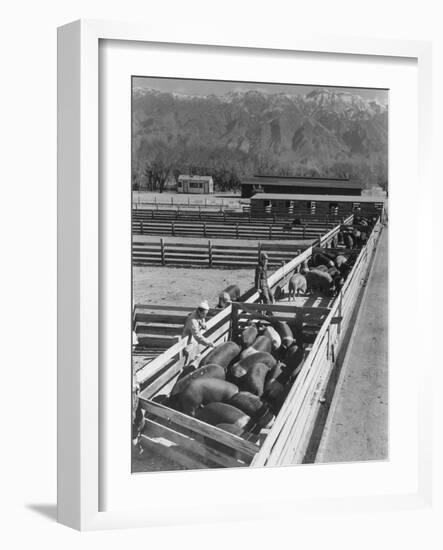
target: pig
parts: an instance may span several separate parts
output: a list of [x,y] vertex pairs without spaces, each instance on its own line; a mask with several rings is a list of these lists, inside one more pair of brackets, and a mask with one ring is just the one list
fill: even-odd
[[203,405],[215,402],[219,402],[227,400],[239,391],[237,386],[229,382],[215,378],[199,378],[191,381],[182,393],[178,394],[178,404],[181,411],[191,416],[195,416],[196,411]]
[[240,391],[233,396],[225,402],[239,409],[249,416],[249,417],[254,418],[264,413],[266,407],[262,401],[258,396],[246,391]]
[[215,426],[222,424],[228,424],[236,426],[238,428],[243,428],[250,422],[250,417],[238,408],[223,402],[215,402],[209,404],[197,412],[196,417],[197,418],[202,421]]
[[171,391],[170,395],[171,397],[179,393],[183,392],[190,383],[194,380],[201,378],[218,378],[224,381],[225,377],[225,370],[222,366],[215,364],[207,364],[181,378],[176,382]]
[[231,302],[235,302],[239,301],[240,295],[240,291],[239,287],[235,284],[229,286],[220,293],[217,308],[223,308],[230,304]]
[[336,256],[335,261],[335,265],[338,269],[342,268],[340,267],[345,264],[348,260],[346,256],[340,254]]
[[290,279],[288,284],[289,288],[289,292],[288,301],[295,300],[295,295],[298,296],[300,291],[304,294],[306,294],[307,287],[307,283],[306,278],[303,274],[299,273],[295,273]]
[[233,434],[233,435],[240,436],[244,429],[234,424],[225,423],[221,423],[216,425],[216,427],[223,430]]
[[336,293],[340,293],[339,292],[343,286],[344,282],[344,277],[340,270],[338,269],[335,266],[328,269],[328,274],[332,277],[334,286]]
[[284,377],[285,369],[284,371],[285,364],[279,361],[268,373],[265,380],[264,393],[270,388],[274,381],[278,381],[284,384]]
[[279,285],[278,284],[274,292],[274,300],[277,301],[278,301],[284,298],[284,292],[283,288]]
[[313,269],[306,274],[308,291],[318,291],[324,294],[330,294],[334,290],[332,277],[327,273]]
[[293,343],[294,337],[293,339],[293,334],[289,326],[286,322],[277,320],[273,320],[271,323],[273,327],[278,333],[280,337],[281,341],[281,348],[286,349]]
[[269,370],[268,366],[262,363],[256,363],[250,368],[246,374],[242,377],[240,381],[240,385],[241,389],[249,392],[260,397],[263,394],[265,381],[266,376]]
[[267,336],[271,339],[272,345],[272,350],[275,351],[279,349],[281,345],[281,338],[277,330],[271,326],[267,326],[264,331],[263,335]]
[[270,353],[272,349],[272,341],[268,334],[262,334],[256,338],[253,345],[246,349],[242,351],[240,355],[240,359],[242,359],[257,352],[262,351]]
[[354,245],[354,242],[352,237],[350,233],[345,233],[343,237],[343,241],[346,248],[352,249]]
[[278,414],[287,396],[290,389],[289,385],[285,386],[275,379],[267,388],[263,395],[263,399],[269,406],[271,410],[274,414]]
[[261,363],[267,365],[269,370],[273,368],[277,363],[277,361],[269,352],[256,352],[242,359],[238,362],[229,367],[228,372],[228,379],[234,383],[238,384],[240,379],[245,375],[254,364]]
[[283,361],[286,366],[285,373],[288,375],[295,373],[298,368],[301,367],[304,355],[304,350],[303,345],[299,345],[293,344],[287,351],[283,359]]
[[325,254],[317,253],[312,256],[311,261],[311,265],[312,267],[316,267],[320,265],[324,265],[328,267],[332,266],[333,262],[330,257],[326,256]]
[[220,344],[210,351],[201,361],[200,366],[213,363],[221,366],[226,369],[233,360],[240,354],[241,350],[240,346],[235,343],[231,341],[227,341],[221,344]]
[[257,337],[258,333],[257,327],[252,324],[248,326],[242,331],[240,338],[240,343],[243,349],[247,348],[253,345],[253,344]]

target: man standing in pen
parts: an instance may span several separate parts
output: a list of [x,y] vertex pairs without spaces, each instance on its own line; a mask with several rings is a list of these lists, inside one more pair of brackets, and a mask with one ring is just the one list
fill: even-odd
[[198,355],[200,351],[200,346],[204,346],[215,347],[215,345],[203,336],[203,333],[206,329],[206,316],[209,310],[208,302],[205,299],[186,319],[183,331],[182,336],[187,338],[186,346],[184,350],[184,354],[185,360],[184,367],[188,366]]
[[259,292],[261,300],[264,304],[270,304],[274,303],[274,299],[271,291],[268,284],[268,275],[267,270],[268,260],[268,256],[265,252],[261,252],[259,257],[259,261],[255,271],[255,289]]

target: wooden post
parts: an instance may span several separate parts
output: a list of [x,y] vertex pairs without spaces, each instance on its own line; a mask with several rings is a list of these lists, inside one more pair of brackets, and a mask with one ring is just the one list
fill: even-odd
[[238,342],[238,308],[239,308],[238,304],[234,303],[232,304],[231,317],[231,337],[234,342]]
[[203,234],[205,238],[207,236],[206,229],[206,224],[204,221],[203,226]]
[[341,332],[341,328],[342,310],[342,306],[343,292],[344,291],[340,290],[340,294],[339,309],[339,316],[340,320],[338,324],[337,331],[337,332],[339,336]]
[[172,236],[175,236],[175,224],[173,220],[171,223],[171,232]]
[[260,241],[258,243],[258,262],[260,259],[260,257],[262,245]]
[[209,268],[212,268],[212,263],[213,259],[212,252],[212,245],[211,240],[208,240],[208,252]]
[[171,195],[171,205],[173,205],[173,198]]
[[160,240],[160,246],[161,258],[161,262],[164,267],[165,264],[165,253],[164,240],[162,237]]

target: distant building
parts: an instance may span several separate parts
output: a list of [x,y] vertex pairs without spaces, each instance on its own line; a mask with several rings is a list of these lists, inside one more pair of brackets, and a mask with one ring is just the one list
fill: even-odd
[[383,210],[384,198],[371,197],[355,195],[356,196],[338,195],[316,195],[312,194],[306,195],[299,194],[267,193],[258,193],[251,198],[251,215],[254,217],[262,217],[268,215],[298,215],[302,216],[308,214],[316,215],[345,216],[353,213],[365,216],[374,214]]
[[277,194],[280,193],[286,194],[315,195],[333,195],[360,196],[362,193],[362,186],[358,183],[349,181],[349,178],[324,178],[272,176],[253,176],[255,177],[243,179],[241,183],[242,195],[243,198],[249,198],[260,192]]
[[209,176],[201,176],[179,175],[177,182],[177,193],[191,193],[208,194],[212,194],[214,191],[213,177]]

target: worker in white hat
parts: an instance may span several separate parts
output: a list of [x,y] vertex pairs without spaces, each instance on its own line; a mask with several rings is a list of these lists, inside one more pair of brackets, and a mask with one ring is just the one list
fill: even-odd
[[206,328],[206,317],[209,310],[208,302],[204,299],[199,305],[187,318],[185,322],[182,337],[187,338],[186,346],[184,350],[185,361],[184,366],[186,366],[193,361],[200,352],[200,346],[204,346],[215,347],[215,345],[202,335]]

